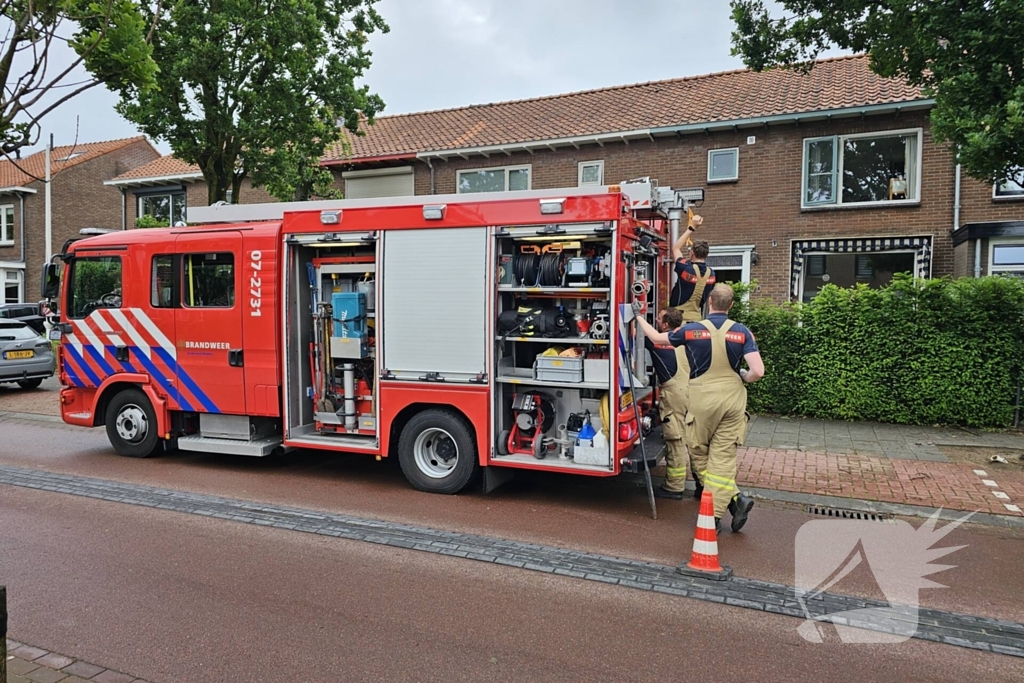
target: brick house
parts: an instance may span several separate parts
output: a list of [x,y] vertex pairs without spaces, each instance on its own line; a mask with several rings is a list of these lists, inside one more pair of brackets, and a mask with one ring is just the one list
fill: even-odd
[[[158,157],[159,153],[143,136],[125,139],[58,147],[51,151],[51,251],[56,254],[67,239],[77,236],[82,228],[120,229],[123,224],[123,208],[118,190],[102,184],[107,180]],[[3,287],[0,303],[19,303],[39,300],[39,276],[47,251],[45,221],[45,150],[20,159],[0,161],[0,283]]]
[[[144,215],[152,216],[171,225],[184,219],[187,206],[206,206],[208,202],[208,190],[198,167],[187,163],[171,155],[158,158],[105,181],[105,185],[119,189],[125,197],[127,227],[134,227],[137,218]],[[262,203],[276,201],[262,187],[253,187],[249,179],[244,179],[239,191],[240,203]]]
[[[336,149],[323,157],[348,197],[442,194],[609,184],[646,175],[668,186],[705,188],[703,236],[712,243],[711,261],[723,280],[757,281],[761,295],[777,300],[807,300],[826,283],[883,285],[897,272],[908,271],[923,277],[1024,271],[1024,188],[1012,184],[994,189],[960,174],[950,149],[933,141],[927,115],[933,103],[909,84],[871,74],[866,56],[854,56],[820,61],[808,75],[784,69],[758,73],[743,70],[510,102],[383,117],[350,142],[349,150]],[[254,193],[243,192],[241,202],[264,201]],[[123,184],[143,168],[113,180]],[[157,187],[161,179],[151,176],[144,180]]]

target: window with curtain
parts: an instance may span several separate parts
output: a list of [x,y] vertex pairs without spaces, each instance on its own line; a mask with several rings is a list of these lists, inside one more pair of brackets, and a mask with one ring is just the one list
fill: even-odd
[[918,169],[921,131],[902,132],[811,138],[804,141],[802,206],[874,204],[881,202],[913,202],[919,199],[920,169]]

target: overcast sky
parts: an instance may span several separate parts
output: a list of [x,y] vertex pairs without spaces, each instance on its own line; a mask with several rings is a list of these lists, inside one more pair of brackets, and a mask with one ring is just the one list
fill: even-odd
[[[726,0],[483,0],[380,0],[378,8],[392,29],[389,34],[372,36],[373,64],[364,81],[387,102],[386,115],[556,94],[580,90],[701,74],[743,67],[738,57],[729,56],[732,25]],[[82,143],[137,135],[137,129],[114,112],[115,96],[99,86],[63,106],[44,121],[44,136],[54,132],[56,145],[73,143],[77,116],[80,122],[78,138]],[[156,141],[163,153],[171,151],[164,141]]]

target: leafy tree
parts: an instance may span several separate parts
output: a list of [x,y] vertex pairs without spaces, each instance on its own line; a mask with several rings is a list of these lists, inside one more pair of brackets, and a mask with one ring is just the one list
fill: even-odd
[[921,88],[937,102],[930,113],[933,135],[957,148],[966,173],[989,184],[1011,179],[1024,183],[1024,60],[1024,4],[1018,0],[781,0],[782,16],[773,15],[762,0],[730,0],[736,30],[732,33],[733,53],[741,56],[748,67],[757,70],[800,63],[810,69],[809,61],[831,46],[869,54],[872,70],[884,77],[899,77]]
[[207,184],[209,203],[226,200],[230,189],[233,202],[238,201],[241,182],[249,175],[282,199],[301,197],[321,188],[326,177],[314,167],[325,149],[343,135],[340,125],[355,132],[363,118],[369,123],[383,106],[381,98],[354,83],[371,64],[366,38],[375,31],[387,32],[388,27],[374,8],[377,0],[170,0],[166,6],[150,8],[150,16],[157,15],[153,55],[162,72],[160,90],[143,93],[122,87],[118,110],[150,136],[166,140],[177,157],[199,166]]
[[[140,93],[150,93],[155,85],[157,69],[151,55],[150,29],[138,3],[132,0],[0,0],[0,153],[10,155],[22,148],[38,142],[43,118],[53,110],[77,95],[102,83],[112,87],[131,88]],[[54,47],[66,42],[76,54],[67,65],[52,65]],[[77,69],[82,65],[91,75],[83,80]]]

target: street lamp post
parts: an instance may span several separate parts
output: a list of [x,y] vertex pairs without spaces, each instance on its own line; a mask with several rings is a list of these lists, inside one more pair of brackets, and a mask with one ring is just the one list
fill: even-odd
[[6,587],[0,584],[0,683],[7,683],[7,678],[6,671],[7,651],[6,647],[7,627],[8,618],[6,602]]

